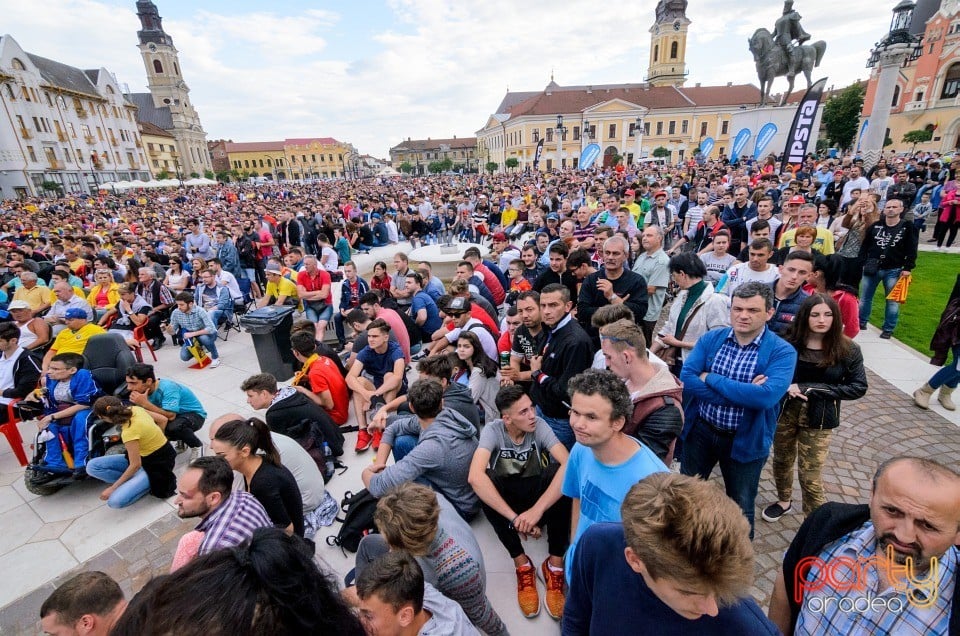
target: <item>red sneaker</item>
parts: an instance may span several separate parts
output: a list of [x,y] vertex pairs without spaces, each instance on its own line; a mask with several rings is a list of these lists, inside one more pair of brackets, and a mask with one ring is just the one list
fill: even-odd
[[541,565],[540,572],[546,586],[545,603],[548,614],[556,620],[560,620],[562,616],[565,599],[564,587],[565,585],[563,571],[555,571],[548,565],[549,557]]
[[359,430],[355,450],[357,452],[362,452],[370,448],[373,438],[367,430]]
[[372,437],[372,448],[374,452],[378,452],[382,438],[383,431],[378,429],[373,432]]

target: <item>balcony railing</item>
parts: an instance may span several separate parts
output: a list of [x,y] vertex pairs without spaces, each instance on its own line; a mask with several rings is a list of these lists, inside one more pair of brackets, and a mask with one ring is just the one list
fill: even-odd
[[57,131],[57,136],[59,141],[64,142],[68,141],[69,138],[66,132],[62,131]]
[[78,107],[74,109],[79,118],[84,119],[88,117],[88,111],[82,107]]
[[91,134],[86,134],[88,135],[84,135],[84,140],[85,140],[87,144],[93,144],[96,142],[96,138]]
[[116,138],[111,138],[110,141],[111,145],[115,147],[119,147],[119,144]]
[[103,168],[103,163],[100,161],[91,161],[92,167],[96,170],[102,170]]
[[136,138],[135,143],[136,147],[138,148],[142,148],[142,143],[140,139],[141,138]]
[[54,170],[64,170],[64,164],[56,159],[48,159],[49,169]]
[[920,111],[925,109],[925,103],[922,101],[915,101],[909,102],[904,106],[904,112]]
[[22,138],[25,139],[31,139],[33,136],[33,132],[28,129],[24,127],[20,129],[20,133]]

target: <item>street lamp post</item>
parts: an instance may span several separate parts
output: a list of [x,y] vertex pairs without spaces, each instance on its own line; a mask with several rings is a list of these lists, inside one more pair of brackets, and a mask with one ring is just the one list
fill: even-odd
[[909,31],[915,5],[911,0],[902,0],[893,10],[893,16],[888,34],[876,44],[867,63],[868,68],[879,65],[879,75],[869,125],[864,135],[862,146],[865,169],[869,169],[877,163],[882,156],[893,96],[900,68],[908,58],[916,58],[919,54],[921,36],[913,36]]
[[562,170],[564,166],[563,157],[563,151],[562,147],[563,137],[567,129],[563,124],[563,116],[558,114],[556,122],[555,133],[557,136],[557,144],[558,168]]
[[588,119],[584,119],[582,124],[581,137],[581,154],[584,149],[589,143],[590,123]]
[[643,117],[639,114],[635,120],[635,129],[636,149],[634,163],[635,165],[639,165],[642,159],[642,140],[644,131],[643,128]]

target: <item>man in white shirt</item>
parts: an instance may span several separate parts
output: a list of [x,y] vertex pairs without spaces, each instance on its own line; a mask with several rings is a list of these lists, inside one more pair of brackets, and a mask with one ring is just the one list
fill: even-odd
[[846,184],[844,184],[839,207],[841,208],[852,200],[851,191],[854,189],[859,189],[863,192],[869,191],[870,183],[861,173],[861,168],[858,166],[852,166],[849,172],[850,177]]
[[727,272],[727,281],[721,292],[731,299],[737,287],[747,282],[758,281],[767,284],[771,283],[779,277],[779,269],[768,262],[773,253],[773,244],[768,238],[759,238],[753,240],[748,248],[748,261],[739,263],[731,267]]
[[207,261],[208,269],[214,272],[217,284],[222,286],[226,286],[235,304],[243,301],[243,296],[236,278],[229,272],[222,268],[222,264],[218,258],[214,258]]

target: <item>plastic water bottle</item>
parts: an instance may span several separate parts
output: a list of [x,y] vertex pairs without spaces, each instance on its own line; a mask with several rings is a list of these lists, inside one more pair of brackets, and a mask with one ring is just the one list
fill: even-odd
[[323,445],[323,451],[325,459],[325,477],[327,481],[334,475],[335,469],[334,459],[332,453],[332,451],[328,443],[324,440]]

